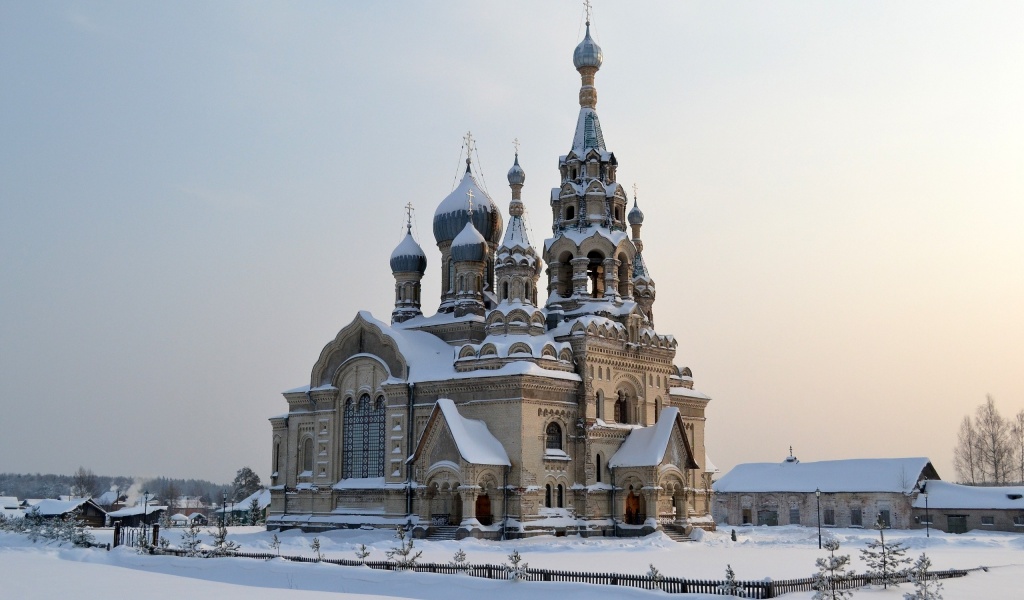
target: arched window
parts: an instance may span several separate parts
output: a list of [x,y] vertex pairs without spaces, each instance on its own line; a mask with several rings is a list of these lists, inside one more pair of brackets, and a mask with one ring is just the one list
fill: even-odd
[[383,396],[379,396],[373,403],[368,394],[363,394],[355,404],[350,400],[345,402],[343,428],[342,478],[384,477],[385,442],[384,430],[385,422],[385,402]]
[[588,287],[591,296],[596,298],[604,295],[605,288],[604,267],[604,261],[605,257],[599,252],[595,250],[587,254],[589,261],[587,268],[588,278]]
[[464,291],[465,291],[465,282],[464,275],[459,275],[458,282],[459,280],[458,290],[460,293]]
[[575,206],[567,206],[565,213],[565,220],[570,221],[575,219]]
[[560,508],[564,508],[564,489],[562,484],[557,484],[557,506]]
[[276,477],[280,470],[280,442],[275,440],[273,452],[273,468],[272,466],[273,476]]
[[616,422],[623,423],[629,423],[627,405],[625,392],[621,391],[621,389],[618,393],[618,397],[615,404],[615,416]]
[[546,428],[546,449],[551,449],[562,450],[562,434],[561,429],[557,423],[551,421]]
[[602,462],[601,455],[597,453],[595,460],[596,482],[600,483],[602,480]]
[[312,438],[308,437],[303,441],[302,454],[302,465],[301,472],[311,472],[313,468],[313,442]]
[[552,507],[552,489],[550,484],[546,484],[545,489],[545,507],[550,508]]
[[509,284],[507,280],[502,282],[502,293],[501,300],[509,300]]
[[448,261],[448,292],[455,292],[455,277],[454,260],[450,257]]
[[655,423],[657,423],[662,407],[660,398],[656,398],[655,403]]
[[[603,392],[599,390],[596,394],[596,398],[595,402],[596,408],[596,418],[601,419],[603,418],[603,409],[604,399]],[[599,374],[603,369],[599,366],[598,370]]]

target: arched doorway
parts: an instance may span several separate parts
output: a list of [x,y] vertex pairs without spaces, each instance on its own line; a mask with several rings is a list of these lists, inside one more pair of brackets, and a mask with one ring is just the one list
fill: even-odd
[[475,509],[476,519],[483,525],[491,525],[493,522],[493,518],[491,510],[491,504],[489,496],[487,493],[478,494],[475,504]]
[[625,523],[629,525],[642,525],[646,519],[645,508],[645,504],[641,495],[635,492],[633,486],[631,485],[625,499],[624,516]]

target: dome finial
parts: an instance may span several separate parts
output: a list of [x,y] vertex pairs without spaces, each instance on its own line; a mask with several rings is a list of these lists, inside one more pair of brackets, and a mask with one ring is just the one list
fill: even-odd
[[585,13],[586,19],[586,26],[589,27],[591,19],[592,11],[592,6],[590,0],[584,0]]
[[464,144],[466,151],[466,172],[471,172],[471,159],[474,148],[474,140],[471,131],[467,131],[464,137]]
[[[637,184],[633,183],[633,195],[634,203],[633,207],[627,215],[627,219],[630,225],[642,225],[644,218],[643,212],[639,209],[637,201]],[[637,229],[634,237],[638,238],[639,234]]]
[[409,201],[405,207],[407,214],[407,234],[411,234],[411,230],[412,216],[413,205]]

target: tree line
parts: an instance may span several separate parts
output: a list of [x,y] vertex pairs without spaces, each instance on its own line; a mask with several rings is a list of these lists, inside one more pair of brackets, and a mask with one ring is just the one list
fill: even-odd
[[985,402],[976,408],[974,416],[965,415],[961,423],[954,452],[954,464],[961,482],[973,485],[997,485],[1017,483],[1024,484],[1024,410],[1019,411],[1012,419],[1003,418],[990,394]]

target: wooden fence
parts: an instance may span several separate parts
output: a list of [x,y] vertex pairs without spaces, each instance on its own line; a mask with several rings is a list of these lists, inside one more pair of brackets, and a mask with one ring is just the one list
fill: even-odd
[[[645,589],[659,589],[669,593],[698,593],[718,595],[728,595],[722,590],[725,580],[701,580],[667,577],[654,579],[646,575],[595,573],[527,568],[522,579],[526,581],[551,581],[624,586]],[[438,563],[418,563],[407,568],[390,561],[362,561],[347,559],[334,559],[299,556],[281,556],[270,553],[233,552],[222,556],[269,560],[275,558],[304,563],[324,563],[342,566],[363,566],[373,569],[445,574],[461,574],[489,579],[506,580],[510,578],[508,568],[504,565],[470,565],[460,566]],[[802,591],[813,591],[814,578],[785,580],[736,581],[742,592],[734,595],[744,598],[762,599],[773,598],[786,593]],[[852,589],[870,585],[882,585],[881,579],[865,575],[855,575],[833,582],[834,589]],[[969,570],[954,570],[929,572],[938,579],[956,578],[966,576]],[[186,556],[185,551],[172,549],[160,553]],[[898,576],[894,580],[901,583],[909,581],[908,576]]]

